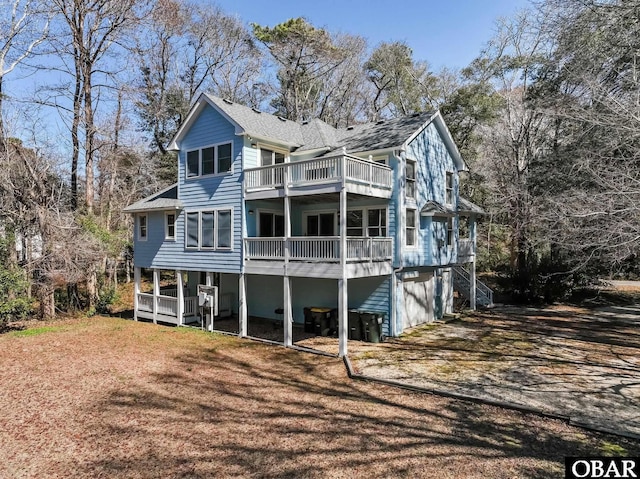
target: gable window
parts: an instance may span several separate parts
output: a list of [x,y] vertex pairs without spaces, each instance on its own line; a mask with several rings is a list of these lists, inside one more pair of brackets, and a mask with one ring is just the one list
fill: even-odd
[[451,205],[455,204],[454,197],[454,177],[452,172],[446,172],[445,195],[446,204]]
[[232,143],[225,143],[214,145],[199,149],[187,151],[186,172],[187,179],[188,178],[218,174],[223,174],[231,172],[232,166]]
[[165,240],[175,240],[175,229],[176,213],[165,213]]
[[220,209],[218,210],[210,210],[195,212],[188,212],[186,215],[187,219],[185,237],[185,244],[188,249],[207,249],[228,250],[232,248],[232,210],[228,209]]
[[405,194],[406,198],[416,198],[416,162],[412,160],[406,160],[406,170],[405,175],[406,179]]
[[147,214],[142,214],[138,215],[138,240],[141,241],[146,241],[147,239],[148,234],[147,217],[148,219]]
[[415,209],[407,209],[405,217],[406,225],[405,242],[407,246],[416,246],[417,242],[416,233],[416,223],[417,217]]

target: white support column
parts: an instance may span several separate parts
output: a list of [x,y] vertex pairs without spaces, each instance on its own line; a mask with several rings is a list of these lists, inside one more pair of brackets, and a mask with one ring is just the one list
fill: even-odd
[[287,276],[283,276],[283,290],[284,294],[283,303],[283,317],[284,339],[284,345],[287,347],[292,346],[293,342],[292,337],[292,327],[291,284],[291,279]]
[[288,168],[285,168],[283,173],[284,189],[284,225],[285,229],[284,260],[283,291],[283,324],[284,344],[286,348],[293,344],[292,331],[292,307],[291,284],[291,279],[288,274],[288,266],[290,254],[291,222],[291,199],[289,195],[288,180]]
[[239,289],[238,287],[239,295],[239,337],[247,337],[247,317],[246,290],[246,277],[244,273],[239,274]]
[[347,221],[347,192],[344,183],[345,174],[344,167],[347,158],[343,158],[343,184],[340,193],[340,250],[341,272],[341,277],[338,281],[339,309],[338,313],[339,323],[339,356],[344,358],[348,353],[347,347],[348,341],[348,302],[347,269]]
[[178,325],[184,325],[184,288],[182,271],[176,269],[176,276],[177,298],[177,315]]
[[138,296],[140,292],[141,268],[139,267],[134,267],[134,320],[137,321],[138,319],[138,315],[139,301]]
[[475,255],[471,264],[470,271],[470,289],[469,294],[470,302],[470,306],[472,310],[476,310],[477,307],[476,302],[476,266]]
[[158,304],[160,292],[160,270],[154,268],[153,273],[153,322],[157,324],[157,316]]

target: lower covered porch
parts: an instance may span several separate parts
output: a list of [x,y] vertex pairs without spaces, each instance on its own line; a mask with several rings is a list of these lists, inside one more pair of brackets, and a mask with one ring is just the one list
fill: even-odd
[[[163,270],[135,268],[135,319],[179,326],[187,326],[274,342],[282,345],[316,349],[336,355],[346,355],[347,340],[378,342],[395,333],[391,329],[391,275],[386,275],[345,280],[302,277]],[[218,286],[218,315],[208,314],[210,310],[199,306],[198,284]]]

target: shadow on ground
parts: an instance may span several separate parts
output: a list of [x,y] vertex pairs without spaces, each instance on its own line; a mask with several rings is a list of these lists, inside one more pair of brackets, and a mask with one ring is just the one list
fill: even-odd
[[570,417],[574,422],[624,434],[640,435],[640,330],[640,305],[625,305],[586,310],[576,308],[546,309],[505,307],[471,314],[456,322],[417,328],[404,337],[377,347],[359,346],[353,358],[356,369],[365,375],[405,382],[412,385],[534,408],[550,414]]

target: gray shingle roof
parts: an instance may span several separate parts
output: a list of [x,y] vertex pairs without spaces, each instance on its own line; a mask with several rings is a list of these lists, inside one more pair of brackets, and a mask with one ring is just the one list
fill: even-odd
[[399,147],[433,116],[435,112],[424,112],[403,117],[355,126],[351,128],[340,130],[342,143],[346,147],[348,152],[369,151],[390,148]]
[[272,139],[290,145],[300,152],[321,149],[334,150],[345,146],[349,153],[399,147],[433,116],[435,112],[426,112],[378,122],[364,124],[342,129],[336,129],[318,118],[301,124],[226,100],[209,94],[205,94],[208,100],[214,104],[246,133],[261,138]]
[[178,191],[177,184],[175,184],[161,191],[140,200],[124,208],[123,211],[127,213],[132,213],[159,210],[175,210],[180,209],[184,206],[181,201],[177,198]]
[[248,134],[263,138],[268,138],[298,147],[303,145],[305,141],[300,124],[289,120],[253,109],[240,104],[231,102],[209,94],[205,94],[210,101],[235,122]]
[[429,216],[442,217],[455,216],[455,211],[435,201],[428,201],[423,207],[420,211],[421,216]]
[[461,213],[480,215],[485,215],[486,213],[481,207],[473,203],[469,200],[460,196],[458,204],[458,212]]

